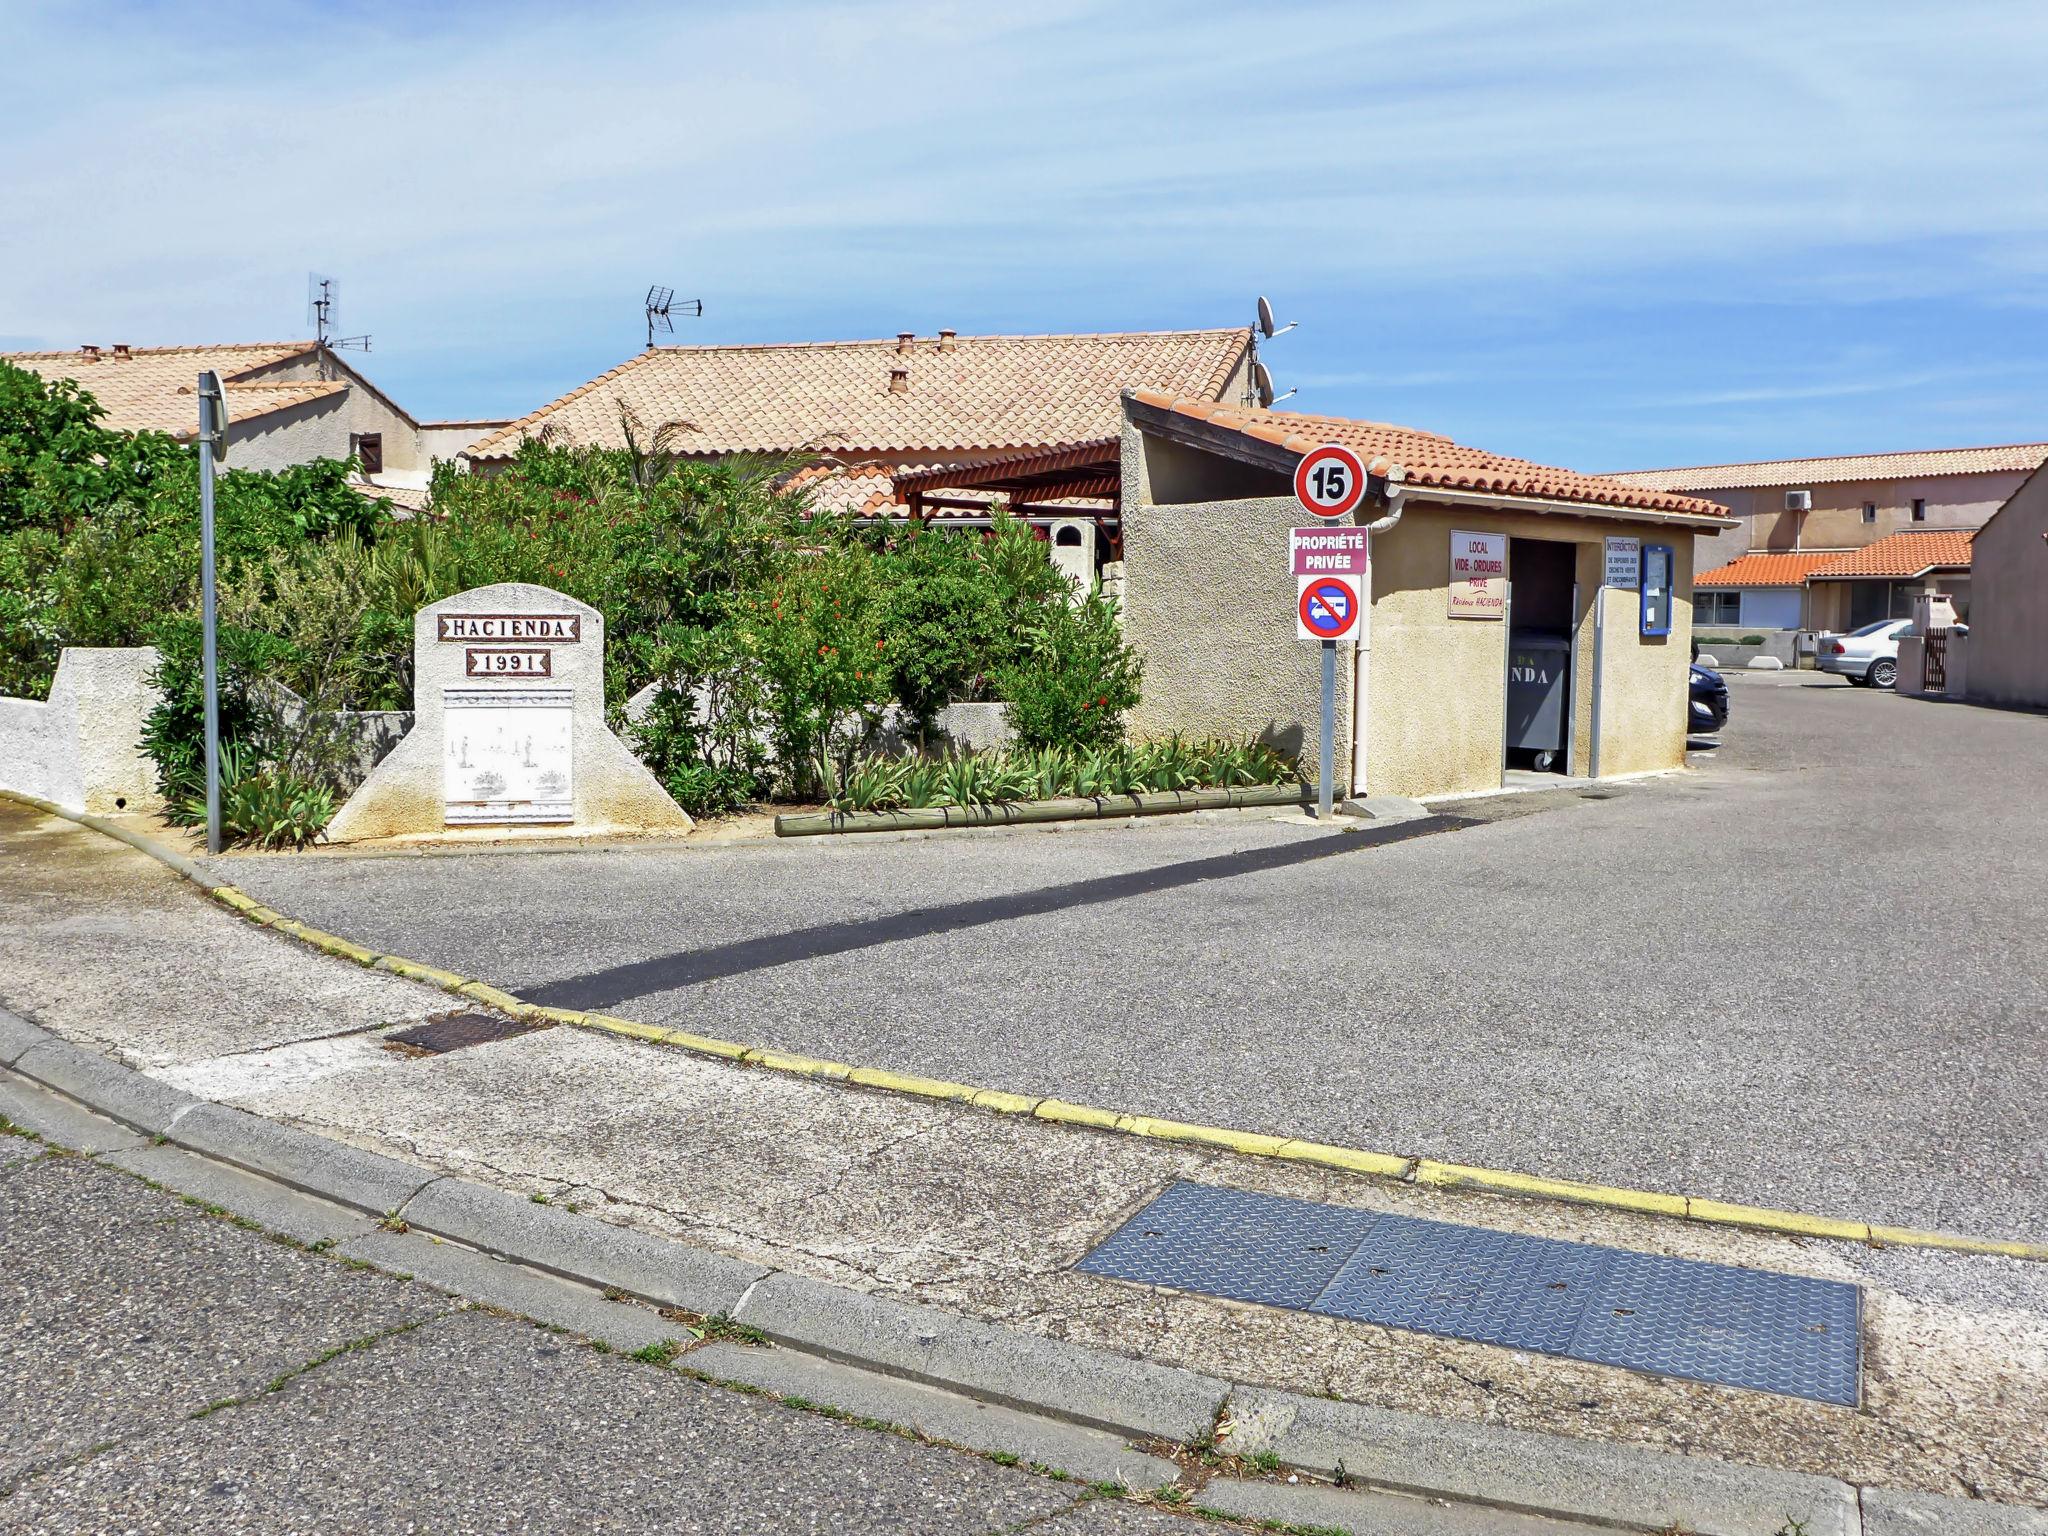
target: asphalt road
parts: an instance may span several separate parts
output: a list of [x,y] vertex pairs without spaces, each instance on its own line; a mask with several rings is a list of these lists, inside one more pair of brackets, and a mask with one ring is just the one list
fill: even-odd
[[0,1532],[65,1533],[404,1532],[809,1533],[957,1536],[1028,1529],[1046,1536],[1172,1536],[1189,1522],[1013,1468],[696,1382],[419,1285],[278,1243],[94,1162],[0,1134],[0,1223],[8,1257],[0,1281]]
[[1919,702],[1797,675],[1737,682],[1727,743],[1684,777],[1475,806],[1485,824],[1400,840],[1272,822],[1103,828],[917,841],[805,840],[770,847],[226,859],[228,877],[310,923],[548,1000],[814,1054],[1158,1114],[1512,1168],[1991,1235],[2048,1234],[2048,943],[2048,717]]

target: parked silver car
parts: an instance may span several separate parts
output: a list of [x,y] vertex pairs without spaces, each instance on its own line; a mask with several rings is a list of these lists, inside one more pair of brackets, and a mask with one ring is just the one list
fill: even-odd
[[1911,630],[1913,621],[1909,619],[1887,619],[1870,624],[1844,635],[1822,635],[1818,640],[1817,663],[1819,670],[1847,676],[1853,684],[1889,688],[1896,680],[1900,637]]

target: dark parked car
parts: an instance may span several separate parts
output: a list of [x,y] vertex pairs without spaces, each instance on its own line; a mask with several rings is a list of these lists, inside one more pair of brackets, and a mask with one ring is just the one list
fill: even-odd
[[1690,666],[1687,729],[1689,735],[1710,735],[1718,733],[1725,725],[1729,714],[1729,697],[1726,682],[1719,673],[1696,664]]

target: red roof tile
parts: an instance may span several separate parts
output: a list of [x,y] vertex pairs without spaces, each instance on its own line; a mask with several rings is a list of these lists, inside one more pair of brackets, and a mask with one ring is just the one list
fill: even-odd
[[1974,530],[1904,530],[1878,540],[1860,550],[1839,556],[1809,572],[1809,580],[1897,577],[1916,577],[1936,568],[1967,568],[1970,564]]
[[1841,558],[1841,552],[1814,552],[1749,553],[1730,563],[1695,576],[1693,583],[1695,588],[1797,587],[1803,585],[1808,574],[1816,568]]
[[345,390],[342,381],[261,379],[255,376],[281,363],[311,356],[318,348],[313,340],[262,343],[134,348],[118,353],[112,346],[56,352],[0,353],[1,360],[49,379],[71,379],[91,393],[105,411],[102,426],[121,431],[157,430],[187,437],[197,433],[196,376],[203,370],[217,370],[226,391],[231,421],[238,422]]
[[1710,502],[1465,447],[1444,436],[1390,424],[1227,405],[1143,387],[1129,393],[1139,402],[1261,440],[1298,455],[1325,442],[1338,442],[1357,450],[1371,467],[1377,460],[1402,465],[1410,488],[1460,490],[1566,503],[1635,509],[1728,523],[1725,509]]
[[[1066,445],[1119,431],[1120,390],[1147,381],[1213,400],[1228,386],[1248,351],[1250,331],[1238,328],[1203,331],[896,339],[836,343],[653,348],[471,446],[471,459],[509,458],[523,439],[549,429],[570,443],[621,446],[620,404],[648,423],[680,422],[679,449],[706,456],[748,452],[944,454]],[[892,374],[901,371],[903,388],[892,388]]]
[[2048,458],[2048,443],[2024,444],[1897,452],[1617,472],[1609,477],[1642,487],[1679,491],[1750,488],[1907,479],[1949,475],[2032,471]]

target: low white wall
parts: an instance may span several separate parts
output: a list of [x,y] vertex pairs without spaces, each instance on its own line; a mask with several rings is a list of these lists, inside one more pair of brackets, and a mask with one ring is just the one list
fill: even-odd
[[45,798],[69,809],[105,814],[158,811],[164,805],[155,788],[153,764],[139,746],[143,724],[159,693],[148,681],[159,659],[153,647],[131,648],[64,648],[48,701],[0,698],[0,787]]

